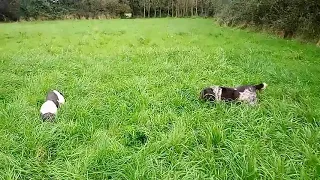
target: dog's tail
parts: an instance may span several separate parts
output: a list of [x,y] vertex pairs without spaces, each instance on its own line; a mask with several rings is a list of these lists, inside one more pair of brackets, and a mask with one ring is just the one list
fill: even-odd
[[265,83],[263,83],[253,86],[257,89],[255,90],[263,90],[267,88],[265,87],[269,86]]

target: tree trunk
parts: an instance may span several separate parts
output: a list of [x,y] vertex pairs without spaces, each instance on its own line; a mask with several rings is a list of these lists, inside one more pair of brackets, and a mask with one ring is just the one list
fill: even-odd
[[[194,5],[192,1],[191,7],[190,7],[190,11],[191,11],[191,18],[193,16],[193,9],[195,8],[193,7]],[[192,0],[193,1],[193,0]]]
[[179,6],[177,2],[176,4],[176,17],[178,17],[179,13]]
[[159,8],[159,11],[160,15],[159,15],[161,19],[162,15],[161,12],[161,8]]
[[185,4],[183,16],[184,17],[188,15],[188,9],[187,4],[188,2],[189,1],[185,0]]
[[169,17],[170,10],[169,12],[170,8],[170,1],[168,1],[168,7],[167,5],[168,10],[167,13],[167,17]]
[[203,0],[201,0],[201,16],[203,16],[204,12],[204,4]]
[[151,4],[150,0],[149,0],[148,5],[148,18],[150,18],[150,14]]
[[206,6],[207,4],[205,2],[204,7],[205,5],[204,10],[204,16],[207,16],[207,7]]
[[155,6],[154,13],[154,18],[158,17],[157,16],[157,8]]
[[[132,16],[135,16],[135,10],[133,4],[131,10],[132,8]],[[131,3],[129,1],[129,7]],[[61,2],[59,1],[58,1],[59,3]]]
[[144,0],[144,19],[146,16],[146,0]]
[[174,14],[174,10],[173,12],[174,8],[174,4],[173,0],[172,1],[171,14],[173,18]]
[[195,15],[198,16],[198,0],[195,1],[196,5],[195,3],[196,6],[194,7],[196,8]]

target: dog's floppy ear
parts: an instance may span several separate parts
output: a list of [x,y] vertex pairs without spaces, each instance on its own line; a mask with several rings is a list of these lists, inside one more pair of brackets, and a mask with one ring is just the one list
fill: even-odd
[[261,91],[265,89],[267,88],[265,87],[269,86],[265,83],[260,83],[262,84],[254,85],[254,87],[255,89]]
[[65,103],[65,99],[64,95],[60,92],[56,90],[53,90],[53,92],[57,95],[58,99],[58,101],[60,104],[64,104]]
[[64,101],[66,101],[64,93],[61,92],[61,91],[57,91],[64,97]]

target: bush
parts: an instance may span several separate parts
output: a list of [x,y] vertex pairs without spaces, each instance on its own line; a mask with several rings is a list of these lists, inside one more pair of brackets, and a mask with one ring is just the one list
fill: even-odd
[[70,0],[0,0],[0,21],[14,20],[13,21],[19,20],[20,16],[24,19],[60,19],[72,16],[80,18],[82,17],[91,18],[96,18],[104,16],[119,16],[127,12],[132,12],[128,2],[125,0],[86,0],[82,1]]
[[222,21],[229,25],[237,25],[245,23],[257,26],[266,26],[273,29],[279,30],[284,32],[284,37],[286,37],[294,34],[298,34],[302,35],[307,38],[315,38],[319,37],[320,31],[320,1],[318,0],[249,0],[234,0],[224,5],[220,12],[217,16],[221,18]]

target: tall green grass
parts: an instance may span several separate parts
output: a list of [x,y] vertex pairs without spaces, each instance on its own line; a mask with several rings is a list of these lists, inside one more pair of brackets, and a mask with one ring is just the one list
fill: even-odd
[[[216,26],[211,19],[137,19],[133,20],[109,20],[33,22],[0,24],[0,120],[0,178],[5,179],[233,179],[318,179],[320,175],[320,98],[319,94],[320,60],[320,50],[310,45],[280,39],[264,34],[260,34]],[[213,84],[229,86],[265,82],[270,85],[264,92],[259,94],[260,101],[258,107],[219,103],[211,105],[198,101],[200,89]],[[66,98],[66,104],[59,109],[58,117],[55,123],[43,123],[39,117],[39,109],[44,100],[46,93],[51,89],[62,90]]]

